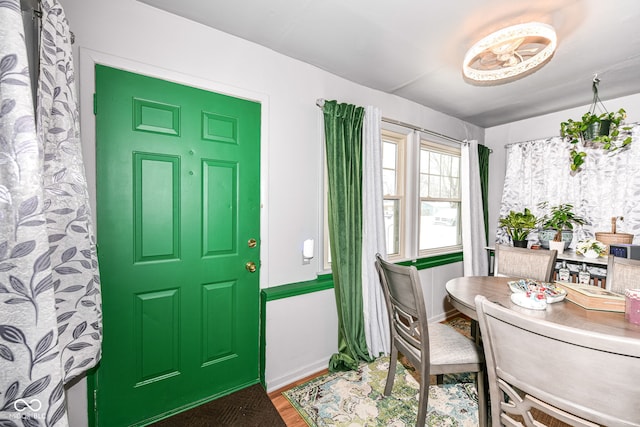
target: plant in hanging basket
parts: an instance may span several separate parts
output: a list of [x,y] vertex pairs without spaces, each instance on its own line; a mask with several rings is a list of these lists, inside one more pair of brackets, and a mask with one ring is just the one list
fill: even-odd
[[[632,140],[631,136],[627,136],[622,140],[620,136],[621,124],[626,117],[626,111],[622,108],[615,112],[606,112],[598,115],[591,111],[584,114],[580,120],[576,121],[570,119],[560,124],[560,136],[572,144],[570,152],[571,162],[571,171],[577,171],[584,164],[586,155],[584,148],[587,146],[599,147],[608,152],[613,152],[629,145]],[[623,127],[622,130],[628,130],[631,128]]]

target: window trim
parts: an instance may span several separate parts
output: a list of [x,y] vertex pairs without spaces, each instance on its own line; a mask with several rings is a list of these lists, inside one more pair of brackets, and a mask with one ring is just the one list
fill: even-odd
[[397,149],[396,154],[396,195],[383,194],[383,204],[385,200],[399,200],[399,212],[398,219],[399,223],[398,232],[398,254],[388,254],[388,259],[392,261],[405,259],[406,248],[407,224],[406,218],[407,206],[407,195],[406,170],[407,158],[406,154],[407,150],[407,135],[387,129],[382,128],[381,131],[381,143],[384,144],[385,140],[396,144]]
[[[446,143],[441,143],[428,139],[424,138],[420,135],[417,157],[418,161],[416,176],[418,181],[417,184],[416,193],[418,204],[418,211],[423,201],[458,202],[460,205],[459,217],[457,223],[457,231],[460,244],[424,249],[419,249],[419,237],[417,241],[415,249],[418,257],[430,257],[460,252],[463,250],[462,239],[462,226],[461,222],[462,206],[462,196],[460,188],[460,198],[423,198],[420,194],[420,165],[421,151],[423,147],[430,151],[448,155],[458,157],[459,161],[459,174],[458,179],[461,180],[461,147]],[[420,230],[420,221],[419,214],[416,223],[416,235],[419,236]]]

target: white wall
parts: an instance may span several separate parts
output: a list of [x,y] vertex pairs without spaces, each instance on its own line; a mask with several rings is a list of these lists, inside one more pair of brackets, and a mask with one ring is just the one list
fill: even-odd
[[[257,98],[267,105],[262,144],[268,150],[264,166],[269,172],[263,199],[269,222],[262,237],[264,251],[268,257],[268,276],[262,280],[264,287],[313,279],[318,270],[317,258],[308,265],[302,265],[300,252],[302,241],[309,237],[318,237],[322,140],[321,135],[322,123],[320,110],[315,104],[316,98],[335,99],[360,105],[375,105],[381,108],[384,116],[427,128],[460,139],[484,139],[483,129],[403,99],[360,86],[311,66],[276,53],[260,46],[161,11],[133,0],[114,0],[107,2],[92,0],[62,0],[63,5],[76,37],[74,52],[77,58],[88,50],[99,53],[101,58],[121,58],[133,67],[144,71],[153,69],[155,74],[171,80],[185,80],[199,86],[207,85],[243,97]],[[83,144],[93,139],[93,119],[87,114],[82,119]],[[92,92],[81,75],[82,83],[80,90],[81,101],[88,103]],[[87,164],[87,175],[95,174],[94,164]],[[93,147],[85,146],[90,160]],[[112,59],[100,59],[106,63]]]
[[[265,380],[268,391],[277,390],[300,379],[327,368],[330,356],[337,351],[338,337],[338,323],[334,291],[330,290],[267,302],[265,333],[267,339],[266,346],[266,363]],[[426,303],[426,308],[431,321],[442,321],[455,310],[449,303],[444,285],[449,280],[463,275],[463,267],[461,262],[435,268],[420,270],[419,273]]]
[[443,320],[455,310],[449,303],[447,299],[447,293],[445,287],[446,282],[454,278],[463,276],[463,267],[462,262],[445,265],[440,267],[420,270],[419,273],[425,300],[427,301],[426,306],[427,313],[431,322],[437,322]]
[[337,351],[338,343],[338,321],[333,289],[268,302],[266,310],[266,329],[265,334],[267,338],[266,351],[267,368],[265,372],[265,381],[269,391],[281,388],[295,381],[327,368],[330,356]]
[[[493,242],[497,226],[506,168],[505,144],[541,139],[560,135],[560,123],[570,118],[578,119],[589,110],[590,104],[584,106],[532,118],[486,129],[485,134],[485,144],[494,150],[490,158],[489,195],[489,243]],[[640,122],[640,94],[605,101],[604,104],[608,111],[616,111],[623,107],[627,112],[626,123]],[[589,91],[585,91],[585,98],[590,97]]]
[[[91,110],[93,87],[93,63],[97,62],[240,97],[258,100],[263,105],[262,140],[262,184],[261,287],[268,287],[314,279],[320,268],[316,257],[308,266],[301,263],[301,244],[307,237],[321,243],[320,224],[322,129],[321,111],[315,105],[316,98],[335,99],[360,105],[375,105],[381,108],[384,116],[426,128],[455,138],[484,140],[483,129],[400,98],[369,89],[251,43],[161,11],[133,0],[61,0],[75,37],[74,53],[80,77],[81,129],[88,182],[95,185],[95,123]],[[330,336],[330,329],[336,330],[335,302],[326,296],[331,292],[318,293],[270,302],[268,306],[267,355],[267,377],[276,384],[304,373],[326,360],[336,345],[337,336]],[[86,425],[85,381],[81,381],[69,392],[69,413],[72,427]],[[306,341],[321,338],[322,342],[301,341],[290,321],[291,313],[309,312],[304,321],[320,334],[306,336]],[[434,276],[440,288],[433,293],[439,298],[443,297],[444,277],[453,274],[450,266],[421,274]],[[300,355],[295,353],[300,347],[311,345]],[[293,363],[283,363],[293,356],[301,358]],[[433,312],[433,316],[442,316],[442,312]]]

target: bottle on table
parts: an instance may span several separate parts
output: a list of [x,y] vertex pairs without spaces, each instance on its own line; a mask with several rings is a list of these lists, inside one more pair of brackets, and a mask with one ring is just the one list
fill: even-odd
[[582,263],[582,270],[579,272],[578,276],[578,280],[580,284],[589,285],[591,277],[589,271],[588,272],[586,263]]
[[562,263],[561,267],[558,271],[558,279],[559,281],[570,282],[570,271],[565,260],[563,260]]

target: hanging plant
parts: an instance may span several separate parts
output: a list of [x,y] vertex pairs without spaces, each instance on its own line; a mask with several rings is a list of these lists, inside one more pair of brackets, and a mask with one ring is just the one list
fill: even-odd
[[[629,134],[623,139],[620,131],[629,131],[629,127],[619,127],[626,117],[626,112],[622,107],[616,112],[607,112],[599,99],[597,86],[600,80],[595,76],[593,82],[593,90],[594,94],[593,103],[589,111],[582,116],[581,120],[568,119],[560,124],[560,135],[571,144],[570,155],[572,172],[577,172],[584,163],[586,156],[585,147],[589,146],[600,148],[608,152],[612,152],[627,147],[633,140]],[[594,111],[599,103],[605,111],[599,115]]]

